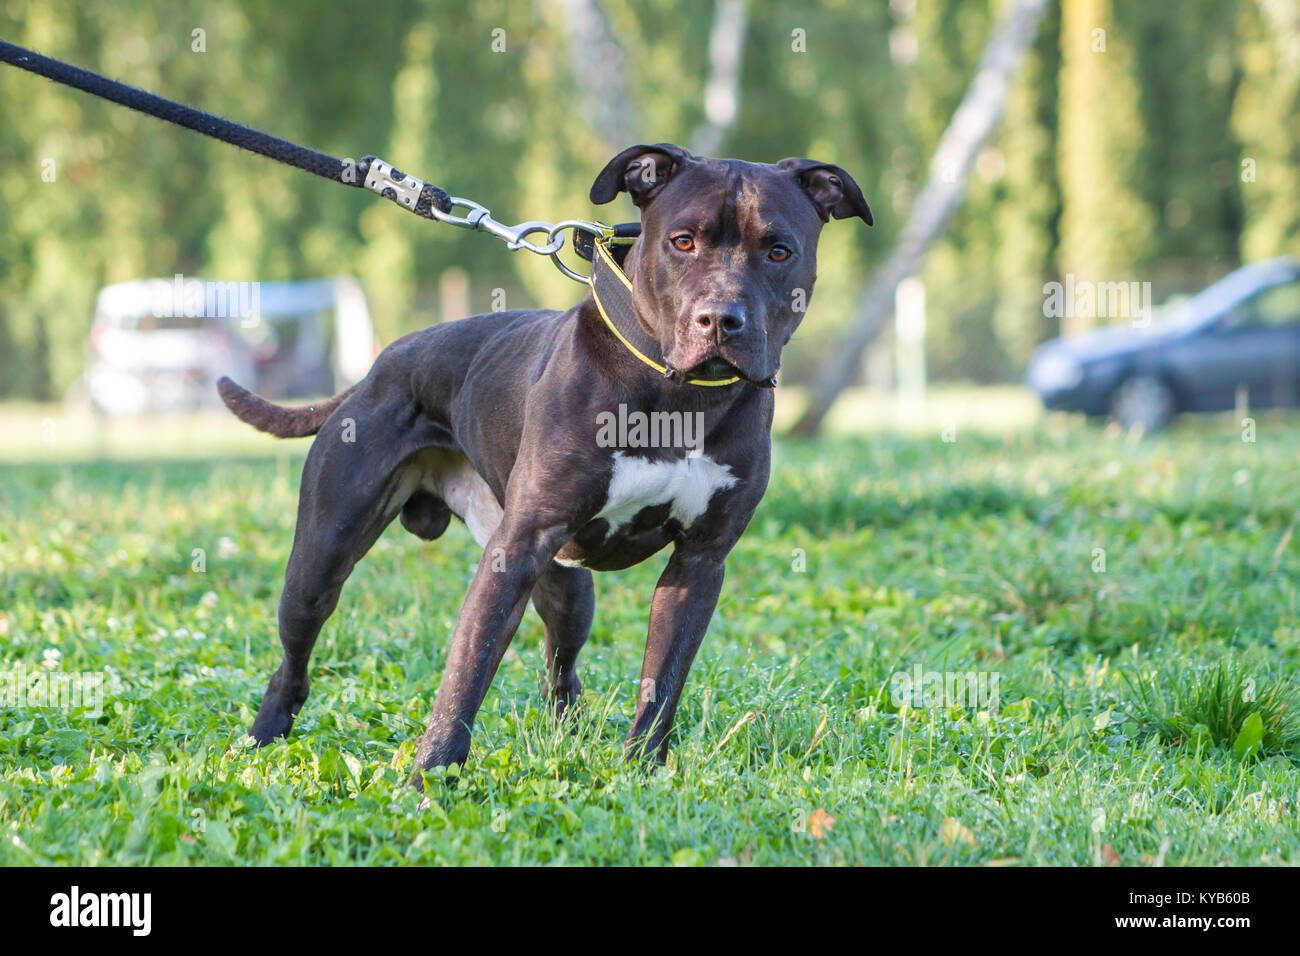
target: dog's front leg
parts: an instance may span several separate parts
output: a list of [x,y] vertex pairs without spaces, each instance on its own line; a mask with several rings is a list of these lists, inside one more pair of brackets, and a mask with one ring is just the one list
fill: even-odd
[[538,529],[534,527],[511,527],[508,516],[488,541],[458,618],[442,681],[435,700],[432,716],[419,745],[412,784],[422,787],[421,771],[434,767],[464,764],[469,752],[472,726],[495,672],[518,627],[535,583],[570,533],[564,529]]
[[658,582],[652,602],[647,640],[635,718],[625,745],[625,759],[645,756],[661,764],[667,757],[668,739],[686,677],[706,631],[718,599],[724,576],[724,555],[711,552],[684,552],[680,547],[672,556]]

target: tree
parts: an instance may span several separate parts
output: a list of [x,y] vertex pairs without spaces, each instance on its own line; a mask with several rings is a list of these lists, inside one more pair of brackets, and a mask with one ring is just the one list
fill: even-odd
[[[1116,27],[1110,0],[1064,0],[1062,7],[1059,131],[1057,160],[1063,199],[1058,260],[1060,272],[1085,281],[1121,281],[1133,278],[1133,271],[1149,250],[1153,222],[1150,209],[1138,191],[1143,126],[1138,107],[1137,85],[1132,74],[1132,39]],[[1075,314],[1063,320],[1063,333],[1086,330],[1094,321],[1088,316]]]
[[696,129],[691,139],[691,150],[698,155],[709,156],[717,155],[726,134],[734,123],[739,113],[741,90],[740,76],[741,58],[745,35],[746,19],[745,0],[717,0],[714,21],[710,35],[709,48],[710,73],[704,89],[705,120]]
[[1010,84],[1035,34],[1048,0],[1019,0],[995,27],[970,86],[940,140],[925,183],[912,207],[896,248],[861,295],[848,328],[811,385],[809,405],[792,430],[794,434],[809,436],[817,432],[836,397],[854,380],[863,353],[892,311],[895,292],[900,282],[917,271],[928,247],[944,230],[963,198],[967,176],[978,152],[993,132],[1004,108]]
[[1241,4],[1239,27],[1243,76],[1233,111],[1233,126],[1242,149],[1237,174],[1247,218],[1240,239],[1241,257],[1247,261],[1295,251],[1300,237],[1300,4],[1293,0],[1255,0]]

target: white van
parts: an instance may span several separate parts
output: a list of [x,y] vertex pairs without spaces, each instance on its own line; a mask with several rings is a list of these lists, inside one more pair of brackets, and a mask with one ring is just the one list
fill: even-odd
[[269,398],[282,399],[333,394],[364,377],[379,349],[360,282],[351,276],[292,282],[222,282],[178,277],[140,280],[106,286],[99,294],[90,336],[85,388],[92,405],[107,415],[122,416],[219,406],[214,382],[225,374]]

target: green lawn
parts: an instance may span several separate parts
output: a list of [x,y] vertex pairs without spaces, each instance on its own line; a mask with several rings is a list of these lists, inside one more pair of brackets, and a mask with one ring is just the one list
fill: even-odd
[[[1300,534],[1300,421],[1262,418],[1253,444],[1226,418],[1211,418],[1141,441],[1071,423],[1044,422],[997,437],[962,427],[949,444],[938,431],[779,444],[770,492],[732,558],[720,608],[687,686],[669,767],[648,776],[619,762],[634,703],[649,597],[664,555],[626,573],[597,575],[598,618],[584,658],[585,712],[559,727],[540,704],[541,624],[530,611],[489,693],[459,786],[434,785],[428,810],[405,783],[477,551],[462,526],[429,545],[392,526],[353,577],[313,656],[312,692],[290,741],[253,752],[243,738],[278,653],[274,611],[291,537],[303,441],[286,457],[87,463],[60,461],[0,467],[0,637],[5,671],[103,682],[102,710],[6,700],[0,715],[0,863],[493,863],[1244,864],[1300,862],[1300,722],[1293,676],[1300,658]],[[969,706],[899,696],[899,679],[919,673],[979,674],[998,695]]]

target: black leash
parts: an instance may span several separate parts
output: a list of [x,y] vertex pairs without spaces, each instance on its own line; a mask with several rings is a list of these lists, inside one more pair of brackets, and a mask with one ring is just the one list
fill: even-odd
[[[445,190],[400,171],[371,155],[354,164],[159,96],[0,40],[0,60],[29,72],[344,185],[371,190],[422,217],[466,228],[486,231],[506,241],[510,250],[524,249],[551,257],[561,272],[584,283],[590,279],[567,268],[557,255],[564,244],[564,229],[574,231],[576,253],[591,262],[595,237],[639,235],[639,222],[615,226],[572,220],[554,224],[534,220],[510,227],[494,220],[486,208],[468,199],[450,196]],[[547,242],[540,246],[527,236],[545,232]],[[464,217],[451,214],[455,206],[470,210]]]
[[[0,40],[0,60],[56,82],[149,115],[330,180],[358,187],[364,186],[363,163],[368,170],[368,158],[359,163],[347,163],[337,158],[156,95]],[[450,209],[450,196],[434,185],[436,203],[444,212]]]

